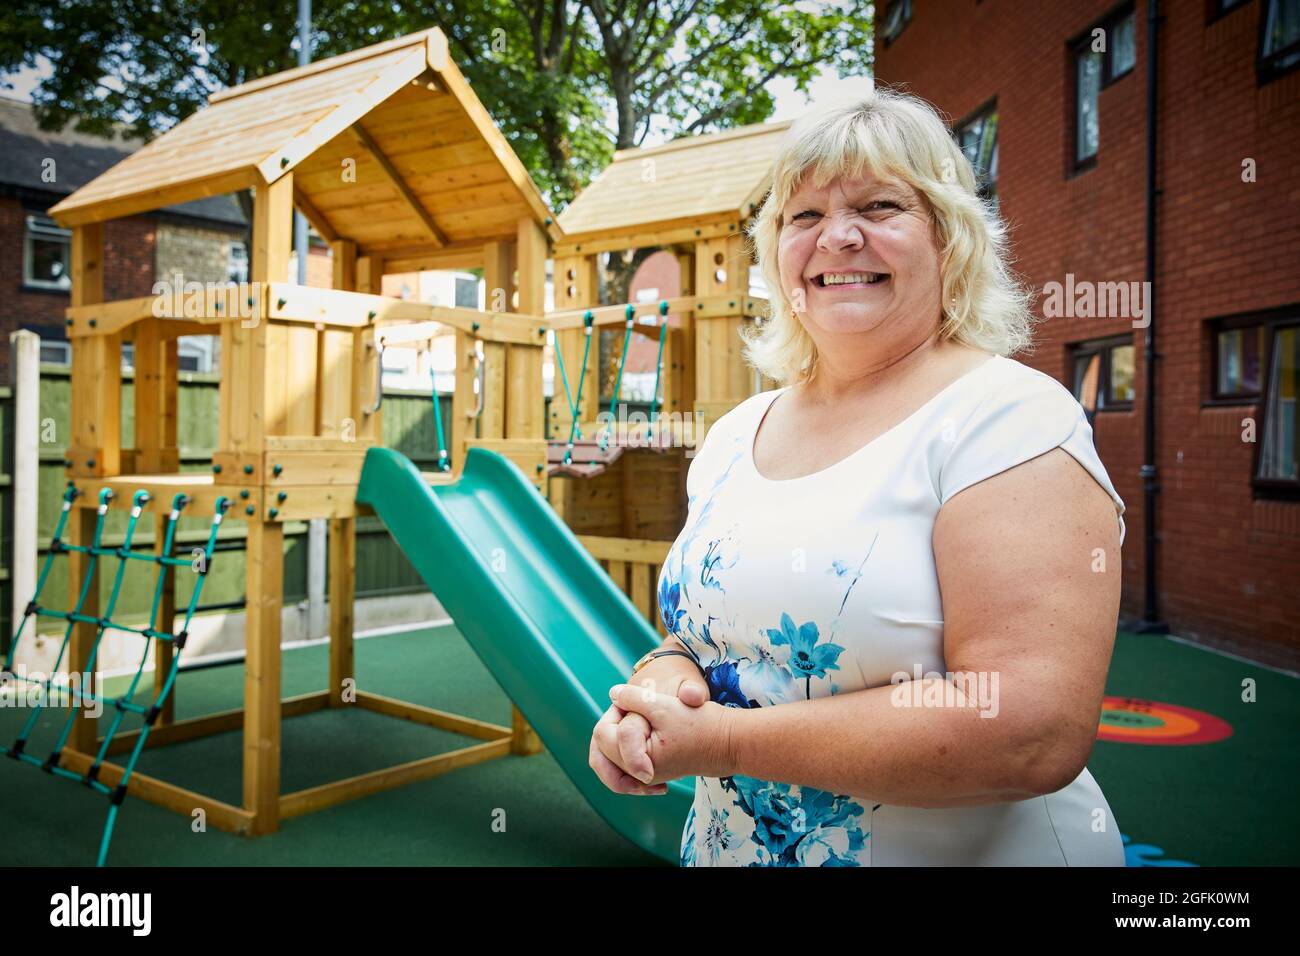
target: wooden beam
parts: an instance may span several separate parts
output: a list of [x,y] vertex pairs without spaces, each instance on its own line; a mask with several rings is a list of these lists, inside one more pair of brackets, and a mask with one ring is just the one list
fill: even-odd
[[461,103],[470,122],[478,132],[481,138],[491,149],[499,164],[522,195],[532,214],[534,220],[556,239],[562,238],[563,234],[527,170],[509,145],[492,118],[447,52],[446,38],[439,32],[438,38],[430,36],[428,64],[448,92]]
[[263,181],[254,168],[240,168],[178,181],[146,190],[89,201],[79,197],[80,190],[49,209],[49,214],[65,227],[104,222],[189,201],[226,194],[255,186]]
[[[512,344],[507,346],[507,385],[506,438],[545,438],[545,405],[543,381],[543,351],[545,336],[540,334],[528,344]],[[515,262],[518,275],[517,307],[520,312],[544,313],[546,242],[545,232],[529,218],[518,222]]]
[[426,47],[429,35],[439,28],[434,27],[381,43],[362,48],[256,79],[237,86],[213,92],[208,98],[209,105],[232,99],[273,86],[295,81],[329,71],[354,62],[383,55],[404,47]]
[[[71,372],[71,454],[73,474],[114,475],[120,471],[121,404],[120,339],[114,333],[79,342],[73,349]],[[71,250],[71,304],[73,308],[98,305],[104,298],[104,229],[100,223],[74,227]]]
[[338,240],[337,233],[330,224],[327,217],[315,206],[301,189],[295,187],[294,194],[294,204],[315,230],[326,241],[332,243]]
[[271,152],[256,167],[262,178],[267,183],[276,182],[327,143],[356,123],[379,104],[425,72],[425,51],[413,49],[410,53],[402,56],[383,72],[375,75],[359,90],[340,99],[334,107],[300,133]]
[[346,706],[344,682],[350,680],[354,682],[351,692],[352,700],[356,700],[353,635],[356,564],[355,518],[340,518],[329,521],[329,593],[330,627],[329,678],[328,690],[331,708]]
[[406,204],[428,234],[430,241],[438,247],[446,246],[448,241],[431,216],[406,183],[404,179],[373,139],[358,122],[350,127],[350,131],[361,147],[379,166],[384,176]]
[[246,644],[243,744],[243,808],[253,814],[253,834],[259,835],[276,831],[279,823],[281,753],[281,672],[280,623],[283,589],[283,528],[279,524],[265,523],[258,517],[249,518],[246,551]]
[[555,243],[552,253],[556,258],[675,244],[713,238],[742,235],[740,219],[727,217],[709,217],[696,223],[681,224],[680,220],[634,227],[614,233],[604,232],[582,236],[567,236]]
[[478,744],[350,778],[285,795],[279,802],[279,815],[285,819],[314,812],[352,800],[419,781],[426,780],[459,768],[469,766],[509,754],[511,750],[510,739]]

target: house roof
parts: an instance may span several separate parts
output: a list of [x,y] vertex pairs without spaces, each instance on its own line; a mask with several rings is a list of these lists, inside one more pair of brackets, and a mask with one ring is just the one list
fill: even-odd
[[[141,145],[118,136],[111,139],[78,132],[69,127],[59,132],[39,129],[31,102],[0,96],[0,154],[6,158],[0,165],[0,185],[38,194],[67,195],[121,161]],[[246,221],[237,203],[231,196],[219,196],[166,207],[167,212],[233,225],[241,225]]]
[[270,184],[293,172],[295,203],[324,238],[355,240],[361,254],[410,255],[515,237],[519,220],[529,218],[558,234],[541,194],[450,57],[443,31],[435,28],[272,75],[212,95],[208,105],[55,205],[50,213],[66,225],[102,221],[168,203]]
[[749,205],[761,202],[768,188],[771,164],[791,122],[744,126],[723,132],[682,138],[656,147],[618,151],[612,161],[558,217],[567,242],[623,232],[648,233],[678,225],[697,224],[707,219],[743,221],[754,211]]

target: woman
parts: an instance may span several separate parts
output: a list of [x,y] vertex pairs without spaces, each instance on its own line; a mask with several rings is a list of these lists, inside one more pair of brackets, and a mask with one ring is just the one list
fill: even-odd
[[668,640],[611,693],[612,705],[593,731],[590,764],[607,786],[624,794],[661,795],[666,780],[695,775],[697,793],[682,836],[683,865],[1124,865],[1121,838],[1104,796],[1087,770],[1117,623],[1124,507],[1095,452],[1085,411],[1056,380],[1006,357],[1029,343],[1028,299],[1006,265],[1000,224],[977,197],[972,169],[934,110],[916,97],[879,89],[864,100],[797,123],[774,165],[772,192],[750,231],[771,296],[771,317],[746,343],[747,360],[784,387],[751,397],[713,424],[688,473],[689,517],[661,572],[659,595]]

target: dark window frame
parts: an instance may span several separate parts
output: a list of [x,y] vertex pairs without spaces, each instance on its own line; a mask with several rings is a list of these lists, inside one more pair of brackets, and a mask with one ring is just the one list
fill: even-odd
[[[1067,41],[1067,69],[1069,76],[1067,87],[1070,91],[1068,115],[1071,131],[1068,141],[1070,145],[1070,161],[1067,177],[1084,172],[1096,165],[1100,150],[1100,131],[1096,151],[1085,157],[1080,158],[1079,113],[1080,98],[1079,65],[1081,58],[1091,52],[1092,33],[1099,28],[1107,33],[1106,53],[1100,54],[1101,68],[1097,91],[1098,104],[1101,92],[1119,80],[1135,72],[1137,61],[1138,32],[1135,3],[1126,0]],[[1115,46],[1111,40],[1116,24],[1131,16],[1134,21],[1134,63],[1120,72],[1114,72],[1113,65]]]
[[1247,6],[1252,0],[1234,0],[1225,8],[1220,8],[1220,0],[1205,0],[1205,21],[1208,26]]
[[[1133,412],[1136,405],[1137,344],[1130,334],[1074,342],[1067,345],[1067,352],[1071,394],[1083,405],[1090,424],[1094,423],[1095,415],[1100,412]],[[1134,350],[1134,398],[1130,400],[1111,402],[1108,397],[1111,391],[1111,354],[1116,347],[1132,346]],[[1077,371],[1079,360],[1094,355],[1100,356],[1095,409],[1089,411],[1077,393]]]
[[[998,118],[994,134],[994,153],[999,152],[1001,119],[998,109],[998,102],[996,96],[952,126],[950,132],[959,148],[961,148],[960,131],[982,120],[986,120],[991,115],[997,114]],[[1000,205],[997,176],[987,180],[981,176],[980,171],[975,169],[978,193],[982,199],[989,201],[990,190],[993,197],[991,201],[996,210]]]
[[1264,327],[1264,340],[1261,358],[1261,392],[1255,404],[1259,405],[1256,417],[1256,440],[1252,451],[1251,472],[1251,483],[1254,497],[1260,499],[1275,499],[1300,501],[1300,479],[1259,478],[1259,469],[1265,434],[1268,423],[1268,401],[1273,384],[1273,350],[1278,333],[1283,329],[1293,327],[1300,331],[1300,303],[1260,314],[1260,322]]
[[[879,35],[884,48],[888,47],[898,40],[910,25],[912,18],[912,0],[890,0],[882,6]],[[884,27],[889,18],[892,11],[897,6],[904,6],[904,19],[896,34],[891,37],[886,34]]]
[[[1205,384],[1207,397],[1203,398],[1201,404],[1202,408],[1247,405],[1257,404],[1261,399],[1262,392],[1244,392],[1229,394],[1220,394],[1218,389],[1220,358],[1219,349],[1219,333],[1241,329],[1260,328],[1263,339],[1267,340],[1267,322],[1260,312],[1208,319],[1206,323],[1209,335],[1209,355],[1208,376]],[[1264,348],[1261,344],[1260,354],[1261,370],[1261,391],[1263,387]]]
[[[25,293],[34,291],[64,295],[69,295],[71,284],[71,250],[72,230],[64,228],[43,212],[24,209],[23,214],[23,237],[21,271],[21,288]],[[52,243],[58,241],[64,246],[63,264],[66,283],[36,278],[33,273],[33,263],[34,243],[38,241]]]
[[[1288,46],[1266,56],[1264,50],[1269,10],[1273,3],[1282,0],[1260,0],[1258,35],[1256,49],[1256,74],[1257,86],[1263,86],[1300,69],[1300,36]],[[1279,66],[1277,61],[1293,56],[1293,62],[1284,66]]]

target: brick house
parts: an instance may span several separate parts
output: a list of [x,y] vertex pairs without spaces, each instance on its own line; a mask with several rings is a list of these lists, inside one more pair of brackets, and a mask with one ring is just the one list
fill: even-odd
[[[876,82],[906,88],[941,108],[980,173],[986,193],[1011,228],[1016,267],[1036,293],[1041,318],[1033,352],[1015,356],[1070,386],[1092,417],[1097,447],[1127,507],[1122,621],[1130,627],[1174,634],[1293,669],[1300,669],[1300,480],[1297,468],[1297,400],[1300,389],[1300,187],[1294,164],[1300,149],[1300,2],[1296,0],[1208,0],[1158,3],[1154,95],[1150,96],[1148,3],[1105,0],[955,0],[942,4],[897,0],[877,4]],[[1153,230],[1148,232],[1148,128],[1154,149]]]
[[[8,380],[8,334],[18,328],[31,329],[42,337],[42,360],[65,365],[70,357],[64,333],[64,311],[68,304],[70,234],[47,217],[46,209],[136,148],[138,143],[89,136],[68,129],[53,133],[38,129],[30,103],[0,96],[0,196],[0,348],[0,375]],[[105,293],[108,300],[149,295],[156,279],[182,273],[186,280],[223,281],[246,272],[245,219],[234,196],[221,196],[192,202],[110,223],[106,232]],[[195,336],[181,341],[181,368],[194,371],[212,371],[214,339]]]

